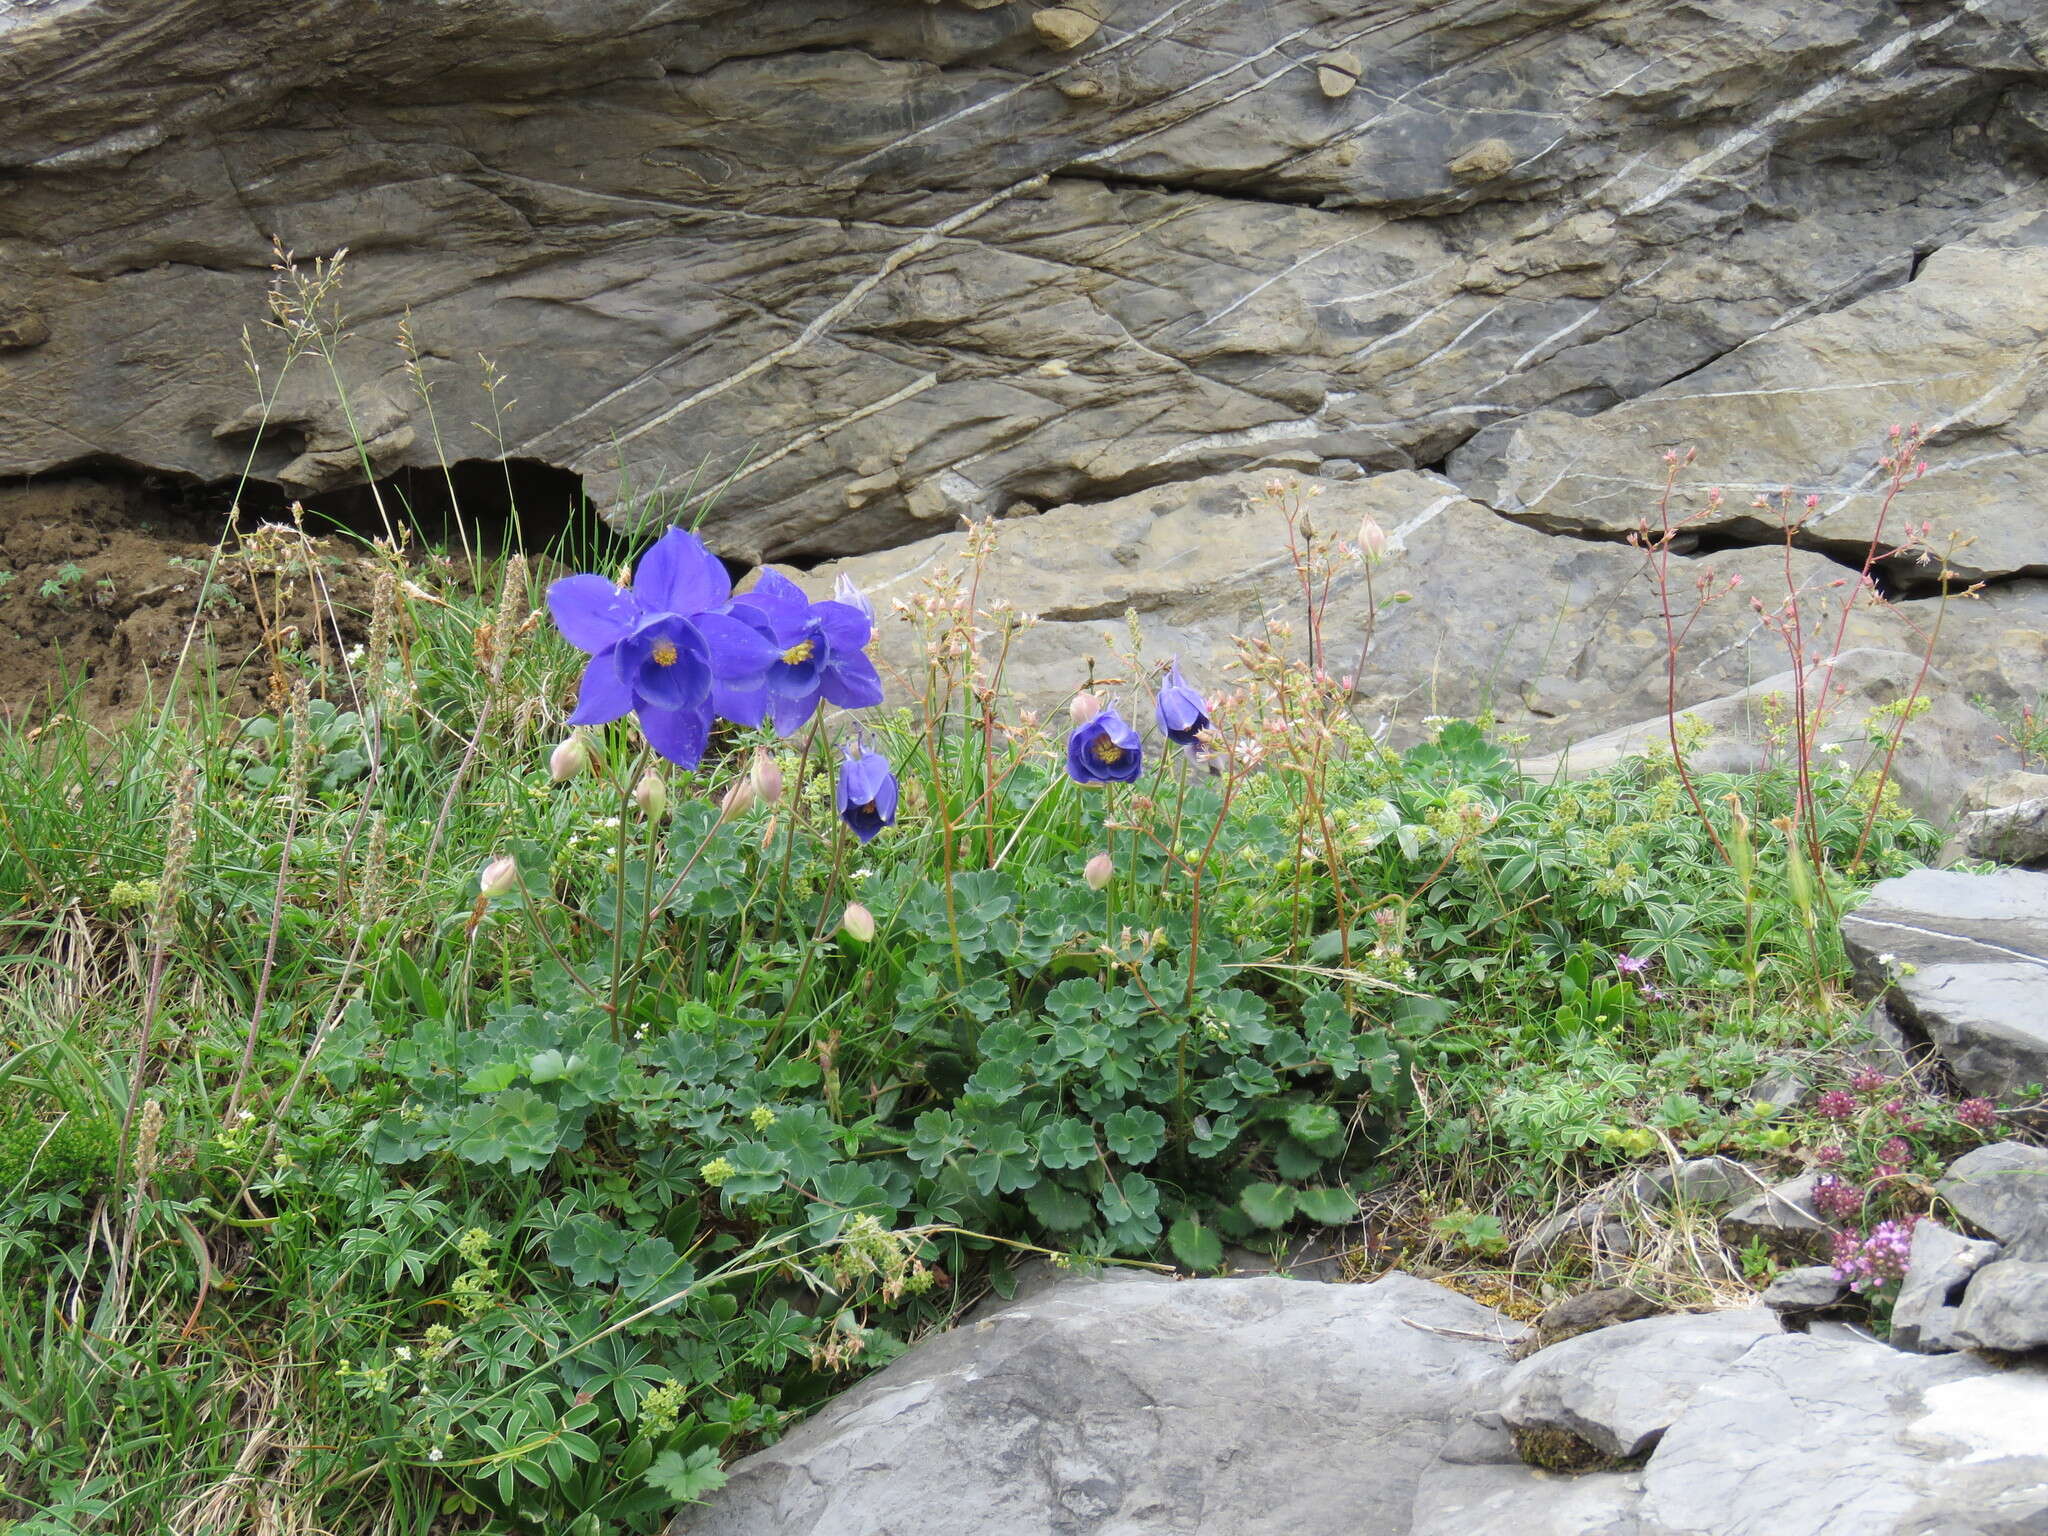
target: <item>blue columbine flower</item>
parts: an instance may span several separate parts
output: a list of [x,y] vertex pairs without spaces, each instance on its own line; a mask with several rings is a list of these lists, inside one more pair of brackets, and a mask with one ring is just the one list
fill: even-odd
[[1074,729],[1067,740],[1067,766],[1070,777],[1080,785],[1136,781],[1143,768],[1143,749],[1138,731],[1120,716],[1112,705]]
[[882,828],[895,822],[898,799],[898,783],[885,756],[867,750],[859,744],[849,743],[843,749],[843,760],[836,787],[836,803],[839,816],[863,844],[872,840]]
[[549,609],[562,635],[589,655],[571,725],[605,724],[634,712],[650,745],[663,758],[687,769],[699,763],[709,737],[715,688],[759,686],[777,657],[773,645],[752,627],[714,610],[730,598],[730,581],[722,565],[694,534],[672,528],[644,553],[630,588],[617,586],[597,574],[579,574],[556,581],[548,590]]
[[853,606],[834,600],[811,602],[793,582],[771,571],[764,572],[750,591],[730,601],[724,611],[756,633],[773,651],[763,677],[721,679],[713,695],[718,713],[740,724],[757,725],[769,718],[780,735],[789,736],[802,727],[823,700],[848,710],[880,704],[884,692],[873,664],[864,653],[873,630],[870,619]]
[[1176,660],[1170,669],[1158,693],[1156,703],[1156,719],[1161,732],[1178,745],[1193,747],[1200,736],[1211,724],[1201,697],[1185,680]]

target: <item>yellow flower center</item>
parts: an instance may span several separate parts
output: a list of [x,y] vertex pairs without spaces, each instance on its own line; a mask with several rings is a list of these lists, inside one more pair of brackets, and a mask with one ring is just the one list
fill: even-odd
[[1091,755],[1099,762],[1107,766],[1119,764],[1125,754],[1123,750],[1105,735],[1097,739],[1090,748]]
[[811,659],[815,651],[814,641],[806,639],[784,651],[781,655],[781,661],[790,665],[800,664]]
[[677,648],[673,642],[667,639],[661,639],[656,641],[652,649],[651,658],[657,665],[664,667],[672,666],[678,658]]

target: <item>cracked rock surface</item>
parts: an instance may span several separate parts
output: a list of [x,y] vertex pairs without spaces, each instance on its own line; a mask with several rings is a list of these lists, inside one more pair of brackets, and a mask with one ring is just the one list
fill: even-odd
[[[1077,8],[930,0],[449,0],[423,9],[316,0],[18,0],[0,16],[0,472],[108,461],[220,480],[240,471],[254,392],[241,335],[259,323],[273,238],[307,257],[350,248],[336,364],[352,395],[370,402],[372,470],[432,463],[435,439],[392,342],[409,312],[452,457],[496,456],[475,355],[504,368],[516,399],[502,446],[580,474],[600,504],[729,478],[707,530],[740,558],[842,555],[907,541],[962,515],[1109,499],[1160,483],[1284,462],[1388,470],[1434,465],[1480,432],[1519,471],[1511,494],[1550,519],[1534,478],[1568,424],[1758,351],[1852,336],[1831,354],[1842,403],[1816,451],[1867,444],[1892,403],[1872,379],[1917,379],[1923,413],[1967,437],[1958,504],[2010,509],[2035,476],[2038,258],[2027,216],[2048,160],[2048,20],[2034,0],[1120,0],[1056,36],[1032,12]],[[255,473],[299,494],[359,471],[333,448],[333,422],[308,403],[255,448]],[[2033,570],[2041,553],[2027,520],[2002,512],[1977,530],[1984,568]],[[1955,356],[1932,343],[1922,310],[1960,326]],[[1625,445],[1633,416],[1586,441]]]
[[[1865,996],[1882,996],[1895,1019],[1931,1042],[1959,1083],[1971,1094],[2011,1098],[2048,1079],[2048,1012],[2041,1006],[2048,975],[2048,873],[2010,869],[1979,875],[1958,870],[1922,869],[1877,884],[1862,903],[1840,922],[1844,943]],[[2031,1119],[2041,1119],[2037,1104],[2028,1110]]]
[[[1317,1536],[1447,1536],[1485,1530],[1556,1536],[1924,1536],[2031,1531],[2048,1517],[2048,1455],[2038,1429],[2048,1414],[2048,1373],[2033,1365],[2004,1370],[1967,1356],[1912,1356],[1867,1339],[1784,1335],[1765,1312],[1683,1315],[1622,1324],[1558,1343],[1511,1367],[1501,1344],[1517,1331],[1505,1318],[1435,1285],[1397,1274],[1363,1286],[1280,1281],[1065,1280],[921,1344],[771,1447],[738,1463],[731,1484],[672,1526],[672,1536],[1043,1536],[1193,1536],[1219,1531]],[[1553,1452],[1576,1434],[1633,1454],[1635,1464],[1569,1476],[1524,1464],[1504,1423],[1529,1417],[1532,1383],[1562,1403]]]

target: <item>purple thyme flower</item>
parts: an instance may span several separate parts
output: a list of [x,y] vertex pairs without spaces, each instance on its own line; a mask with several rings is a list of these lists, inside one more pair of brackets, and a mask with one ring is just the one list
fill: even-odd
[[1813,1153],[1815,1164],[1825,1168],[1839,1167],[1845,1160],[1845,1151],[1840,1145],[1828,1145],[1818,1149]]
[[1855,1073],[1851,1080],[1851,1087],[1860,1094],[1875,1094],[1889,1085],[1890,1081],[1889,1077],[1874,1068],[1864,1068]]
[[1156,720],[1161,732],[1178,745],[1192,748],[1211,723],[1201,696],[1186,682],[1176,660],[1169,670],[1156,698]]
[[1821,1118],[1832,1121],[1844,1121],[1855,1115],[1857,1104],[1853,1096],[1844,1090],[1834,1089],[1822,1094],[1816,1104],[1816,1112]]
[[1127,722],[1112,705],[1076,727],[1069,736],[1067,747],[1067,766],[1070,777],[1081,785],[1136,781],[1143,768],[1143,749],[1138,731]]
[[856,607],[834,600],[811,602],[791,580],[766,570],[749,591],[731,600],[724,611],[758,635],[771,651],[764,675],[723,679],[713,695],[719,714],[738,723],[757,726],[766,717],[785,738],[800,729],[823,700],[851,710],[882,702],[881,681],[864,651],[872,633],[872,621]]
[[1917,1218],[1881,1222],[1865,1237],[1850,1229],[1837,1233],[1834,1241],[1833,1266],[1836,1277],[1859,1293],[1902,1279],[1911,1257],[1913,1223]]
[[686,768],[695,766],[705,751],[712,719],[714,687],[758,678],[775,658],[771,646],[748,627],[711,610],[728,600],[731,585],[723,566],[693,534],[672,528],[642,555],[631,588],[618,586],[596,574],[575,574],[552,583],[547,594],[550,611],[563,636],[589,655],[571,725],[598,725],[635,713],[649,744],[664,759]]
[[853,742],[843,747],[843,760],[836,787],[836,804],[839,816],[863,844],[872,840],[882,828],[895,822],[899,795],[898,783],[886,758]]
[[1995,1104],[1988,1098],[1977,1097],[1963,1100],[1957,1107],[1955,1113],[1958,1121],[1969,1128],[1982,1132],[1988,1132],[1995,1128],[1997,1123],[1997,1112]]
[[1865,1193],[1860,1187],[1833,1174],[1824,1174],[1816,1180],[1809,1199],[1815,1212],[1831,1222],[1846,1221],[1862,1212],[1866,1198]]

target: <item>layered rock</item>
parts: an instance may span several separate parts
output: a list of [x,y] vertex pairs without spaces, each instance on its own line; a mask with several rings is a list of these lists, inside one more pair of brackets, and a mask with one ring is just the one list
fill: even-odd
[[[1362,714],[1411,739],[1425,716],[1487,713],[1540,750],[1662,711],[1666,698],[1664,601],[1687,634],[1674,686],[1681,707],[1716,697],[1783,670],[1783,645],[1725,585],[1740,575],[1750,591],[1785,588],[1785,553],[1755,548],[1674,562],[1662,593],[1639,551],[1622,544],[1553,538],[1498,517],[1440,477],[1409,471],[1343,481],[1285,474],[1275,497],[1265,473],[1243,472],[1004,522],[975,587],[981,605],[1009,604],[1040,619],[1010,647],[1004,683],[1025,700],[1048,707],[1093,680],[1143,712],[1150,675],[1136,676],[1118,654],[1131,648],[1126,613],[1137,614],[1148,665],[1177,655],[1188,675],[1215,691],[1230,685],[1240,637],[1266,639],[1283,623],[1282,649],[1304,656],[1310,643],[1303,591],[1287,548],[1283,502],[1299,507],[1316,527],[1350,537],[1368,515],[1389,534],[1388,558],[1370,576],[1354,563],[1337,574],[1322,612],[1323,662],[1332,674],[1358,676]],[[940,571],[967,574],[967,535],[953,534],[819,568],[807,580],[822,591],[843,575],[861,585],[881,612],[912,598]],[[880,653],[895,696],[917,696],[925,651],[912,623],[884,620]],[[1847,628],[1851,644],[1908,645],[1910,630],[1891,613],[1859,609]],[[1815,602],[1827,598],[1840,569],[1819,555],[1794,554],[1791,579]],[[1702,603],[1698,581],[1706,573],[1715,596]],[[1843,716],[1859,726],[1869,701]]]
[[[1931,255],[1911,283],[1761,336],[1684,379],[1606,411],[1591,425],[1562,412],[1545,410],[1482,437],[1455,456],[1452,472],[1502,511],[1548,528],[1621,534],[1650,521],[1665,486],[1664,449],[1699,451],[1700,477],[1725,491],[1718,508],[1681,498],[1671,512],[1690,532],[1769,541],[1784,534],[1779,494],[1790,491],[1798,541],[1859,556],[1875,539],[1885,550],[1907,541],[1910,525],[1931,521],[1925,550],[1962,577],[2048,573],[2048,455],[2048,215],[2026,214],[1991,226]],[[1891,445],[1889,424],[1919,424],[1928,442],[1929,474],[1895,499],[1880,459]],[[1898,566],[1906,578],[1928,573],[1917,552]]]
[[[1028,4],[683,0],[652,8],[619,0],[467,0],[396,10],[321,0],[280,11],[239,0],[16,0],[0,30],[0,472],[114,460],[213,480],[253,471],[303,494],[370,470],[505,453],[577,470],[608,508],[722,484],[707,528],[736,557],[839,554],[906,540],[963,514],[1113,497],[1156,483],[1270,463],[1428,466],[1482,428],[1540,411],[1594,412],[1670,384],[1755,336],[1791,329],[1908,280],[1915,259],[1998,217],[2036,207],[2048,131],[2048,25],[2029,0],[1772,0],[1676,7],[1645,0],[1405,0],[1364,9],[1308,0],[1116,0],[1093,26],[1047,32]],[[351,249],[338,294],[350,334],[294,364],[260,441],[248,410],[279,385],[285,337],[261,329],[273,236],[305,258]],[[1930,261],[1911,303],[1975,261],[2014,287],[2020,249]],[[431,417],[394,341],[408,311]],[[492,401],[476,382],[479,351],[510,375]],[[265,366],[260,385],[243,368],[246,327]],[[1970,372],[2004,342],[1974,333]]]

